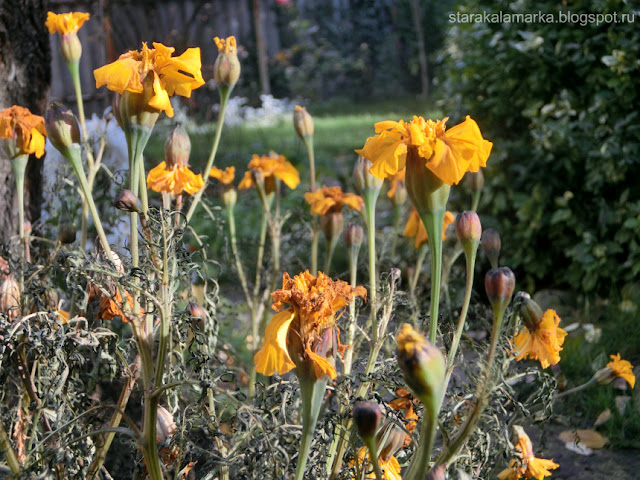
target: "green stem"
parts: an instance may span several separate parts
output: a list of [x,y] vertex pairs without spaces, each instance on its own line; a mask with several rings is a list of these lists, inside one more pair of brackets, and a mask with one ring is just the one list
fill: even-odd
[[411,280],[410,290],[415,296],[415,291],[419,278],[426,255],[428,251],[428,245],[429,244],[425,243],[419,246],[418,255],[416,261],[414,276]]
[[325,261],[324,273],[329,275],[332,260],[333,256],[337,243],[337,237],[333,236],[328,242],[327,247],[327,255]]
[[299,379],[301,392],[303,416],[301,445],[299,450],[298,463],[296,469],[295,480],[301,480],[306,477],[304,476],[309,453],[314,434],[315,428],[327,383],[327,379],[314,380],[316,379]]
[[149,392],[145,393],[144,410],[144,423],[142,445],[143,455],[147,469],[148,475],[151,480],[163,480],[164,478],[162,467],[158,453],[156,437],[156,426],[158,402],[158,398]]
[[309,161],[310,169],[310,180],[311,192],[315,192],[316,188],[316,180],[315,163],[314,144],[312,135],[308,135],[303,138],[303,142],[305,146],[307,153]]
[[[19,248],[20,260],[21,264],[19,278],[19,284],[21,295],[24,291],[24,271],[26,266],[24,264],[26,256],[25,254],[26,250],[24,240],[25,236],[24,227],[24,182],[26,169],[28,162],[29,155],[18,155],[11,160],[11,163],[16,185],[16,190],[18,206],[18,212]],[[20,301],[21,308],[22,310],[22,301]]]
[[372,327],[372,343],[377,345],[378,336],[377,313],[378,309],[377,298],[376,250],[375,247],[375,208],[380,189],[369,188],[364,190],[364,201],[368,238],[369,268],[369,279],[370,289],[369,293],[370,309],[370,316]]
[[383,480],[382,472],[380,468],[378,456],[375,436],[371,436],[369,439],[363,440],[369,452],[369,456],[372,464],[376,480]]
[[471,211],[477,211],[479,204],[481,194],[481,190],[477,190],[473,192],[472,201]]
[[400,229],[400,223],[402,219],[402,205],[394,204],[393,236],[392,238],[392,242],[390,258],[393,264],[394,259],[397,245],[397,240],[399,235]]
[[6,460],[10,470],[17,479],[20,475],[20,463],[11,444],[8,436],[4,427],[2,420],[0,418],[0,449],[4,454]]
[[318,249],[320,234],[320,230],[318,224],[317,217],[314,216],[313,223],[313,234],[311,248],[311,274],[317,277],[318,267],[317,269],[318,259]]
[[559,393],[553,397],[553,401],[558,399],[572,394],[577,393],[589,387],[598,383],[596,378],[592,377],[590,380],[583,384],[570,389],[563,392]]
[[435,441],[437,422],[430,412],[428,406],[425,405],[425,411],[422,422],[420,434],[420,443],[417,450],[412,457],[413,459],[407,473],[405,475],[405,480],[423,480],[429,468],[429,463],[432,451]]
[[77,106],[78,110],[78,116],[80,121],[80,125],[82,129],[82,134],[84,138],[87,135],[86,130],[85,117],[83,101],[79,71],[79,61],[68,61],[67,65],[71,75],[76,97]]
[[266,243],[267,227],[267,211],[263,206],[263,214],[261,220],[260,232],[257,256],[256,265],[256,270],[254,287],[253,294],[254,298],[257,298],[261,285],[261,280],[263,264],[264,252]]
[[207,186],[209,179],[209,175],[215,159],[220,140],[223,127],[227,104],[230,94],[231,89],[219,89],[220,101],[220,108],[218,121],[216,126],[216,130],[209,157],[203,174],[204,182],[204,186],[194,196],[189,209],[186,215],[186,222],[188,223],[193,215],[198,204]]
[[[356,317],[355,299],[350,301],[349,310],[349,322],[347,332],[347,345],[352,346],[346,350],[345,354],[344,371],[344,375],[349,375],[351,372],[354,351],[353,346],[357,324]],[[350,283],[352,288],[356,288],[358,255],[360,247],[360,245],[352,245],[350,248],[349,264],[350,276]]]
[[442,267],[442,237],[445,208],[439,208],[432,211],[422,212],[421,217],[429,239],[429,247],[431,259],[431,281],[430,318],[429,341],[435,345],[437,335],[440,291]]

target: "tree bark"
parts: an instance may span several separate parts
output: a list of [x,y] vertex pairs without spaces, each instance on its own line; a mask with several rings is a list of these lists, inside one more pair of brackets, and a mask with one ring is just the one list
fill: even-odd
[[261,0],[253,0],[253,8],[254,26],[259,73],[261,93],[267,95],[271,93],[269,76],[268,72],[267,53],[267,49],[265,37],[262,26],[261,13]]
[[[51,78],[50,66],[51,56],[48,31],[45,26],[47,7],[47,0],[13,0],[0,2],[0,86],[0,110],[16,104],[25,107],[35,114],[43,116],[49,96]],[[13,235],[18,233],[17,219],[18,213],[15,183],[10,162],[2,157],[0,164],[0,243],[4,243]],[[28,163],[25,181],[25,217],[33,223],[39,218],[42,201],[42,168],[44,157],[38,160],[32,155]]]
[[429,89],[428,68],[424,32],[422,26],[422,15],[419,0],[412,0],[410,1],[414,26],[418,47],[419,62],[420,66],[421,90],[421,98],[426,100],[429,95]]

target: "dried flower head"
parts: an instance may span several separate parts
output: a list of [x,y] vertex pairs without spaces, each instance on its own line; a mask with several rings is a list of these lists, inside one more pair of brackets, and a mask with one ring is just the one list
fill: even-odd
[[540,480],[551,475],[550,471],[560,466],[551,460],[536,458],[533,454],[533,450],[532,443],[522,427],[516,425],[514,427],[517,437],[517,443],[515,449],[518,457],[513,459],[509,462],[509,467],[498,474],[498,478],[502,480],[516,480],[533,478]]
[[555,365],[560,361],[560,357],[559,353],[562,349],[565,337],[567,334],[563,329],[559,328],[560,318],[555,311],[550,309],[545,312],[537,322],[527,322],[524,330],[519,333],[514,337],[513,342],[518,353],[515,359],[520,360],[527,358],[540,361],[542,368],[546,368],[550,365]]
[[364,205],[363,199],[358,195],[343,192],[341,186],[331,187],[324,186],[314,192],[305,193],[305,200],[311,207],[311,214],[325,215],[329,213],[340,212],[345,205],[354,210],[360,211]]
[[0,139],[6,139],[1,142],[8,154],[9,158],[13,158],[19,155],[31,154],[35,154],[37,158],[41,158],[44,154],[45,140],[46,132],[43,117],[33,114],[26,108],[15,105],[0,111]]

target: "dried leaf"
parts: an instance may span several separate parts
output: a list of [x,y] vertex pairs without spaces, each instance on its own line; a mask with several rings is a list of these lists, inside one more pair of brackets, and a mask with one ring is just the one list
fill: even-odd
[[601,449],[608,443],[608,439],[596,431],[594,430],[580,429],[578,430],[570,430],[564,431],[559,434],[559,438],[566,444],[571,444],[573,445],[580,444],[588,449]]
[[612,414],[611,410],[609,409],[604,410],[606,411],[601,412],[597,418],[594,423],[594,427],[600,426],[606,422],[611,418]]

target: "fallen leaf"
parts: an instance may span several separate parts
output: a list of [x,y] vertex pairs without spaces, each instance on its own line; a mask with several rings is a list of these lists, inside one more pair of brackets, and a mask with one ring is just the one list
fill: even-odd
[[594,423],[594,427],[596,427],[603,424],[608,421],[611,417],[612,413],[610,409],[607,409],[602,412],[601,412],[597,418]]
[[590,449],[601,449],[608,443],[608,439],[596,431],[595,430],[579,429],[577,430],[570,430],[564,431],[559,434],[559,438],[566,444],[570,444],[575,445],[579,444]]

